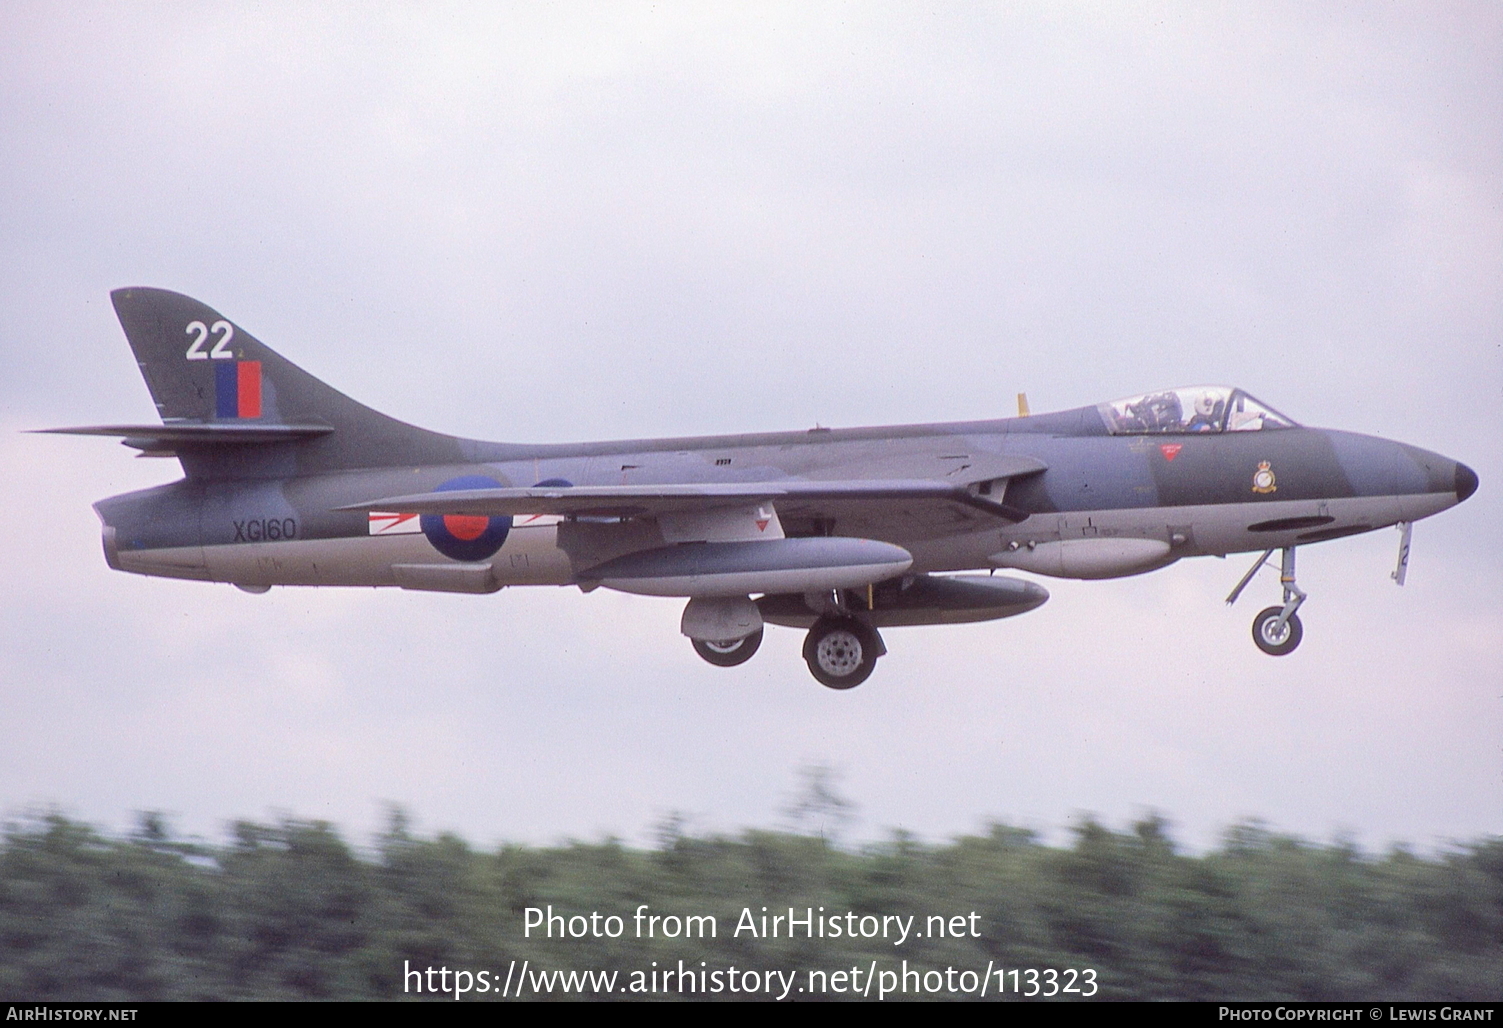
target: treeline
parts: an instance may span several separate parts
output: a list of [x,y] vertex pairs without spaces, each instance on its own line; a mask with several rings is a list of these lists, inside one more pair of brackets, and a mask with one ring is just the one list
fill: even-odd
[[[1503,996],[1503,839],[1489,839],[1431,859],[1396,850],[1378,859],[1341,845],[1316,846],[1248,824],[1230,830],[1221,849],[1199,857],[1177,852],[1156,818],[1121,832],[1087,822],[1067,848],[1044,846],[1031,832],[999,825],[985,835],[928,846],[903,837],[853,853],[804,835],[753,831],[736,838],[698,838],[668,830],[655,850],[611,842],[479,852],[454,835],[415,838],[399,813],[372,853],[356,852],[325,822],[238,823],[232,843],[211,846],[174,839],[161,819],[148,814],[127,838],[112,838],[59,815],[8,826],[0,850],[0,1000],[397,999],[416,995],[403,968],[488,970],[499,985],[509,966],[636,972],[656,968],[827,969],[907,964],[913,968],[1095,968],[1099,999],[1496,1000]],[[773,914],[824,907],[824,915],[913,915],[919,932],[931,916],[978,915],[945,938],[764,938],[732,933],[745,907],[760,918],[763,905]],[[551,905],[555,914],[622,917],[621,937],[523,938],[526,911]],[[643,903],[656,915],[715,915],[714,938],[637,938],[632,915]]]

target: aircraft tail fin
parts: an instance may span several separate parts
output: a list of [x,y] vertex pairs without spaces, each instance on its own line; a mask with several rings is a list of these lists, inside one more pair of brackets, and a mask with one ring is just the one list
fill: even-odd
[[[456,461],[466,458],[464,440],[411,426],[358,403],[299,368],[216,311],[189,297],[162,289],[134,287],[116,290],[110,296],[164,425],[183,429],[172,445],[188,473],[231,473],[250,447],[293,446],[298,474],[351,468]],[[286,428],[327,427],[294,438]]]

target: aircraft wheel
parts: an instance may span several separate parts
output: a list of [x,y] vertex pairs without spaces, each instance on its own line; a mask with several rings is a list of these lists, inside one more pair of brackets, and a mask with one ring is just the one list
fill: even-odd
[[1291,614],[1281,631],[1276,624],[1277,620],[1283,608],[1278,606],[1263,609],[1253,621],[1252,632],[1255,643],[1264,653],[1274,656],[1282,656],[1293,652],[1299,645],[1302,639],[1302,624],[1296,614]]
[[753,633],[740,639],[724,641],[702,640],[695,639],[690,641],[698,655],[706,661],[720,667],[733,667],[746,662],[756,653],[762,642],[764,631],[760,628]]
[[826,618],[816,622],[806,638],[803,654],[813,676],[823,685],[838,690],[853,688],[866,680],[872,672],[881,649],[875,631],[860,621],[849,618]]

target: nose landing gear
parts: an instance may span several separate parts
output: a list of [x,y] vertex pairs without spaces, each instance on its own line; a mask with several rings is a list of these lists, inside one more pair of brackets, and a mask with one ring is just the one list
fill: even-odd
[[1252,633],[1255,644],[1265,653],[1274,656],[1283,656],[1293,651],[1302,640],[1302,622],[1293,612],[1285,615],[1282,607],[1274,606],[1262,610],[1253,622]]
[[[1252,633],[1255,644],[1265,653],[1272,656],[1284,656],[1294,651],[1303,639],[1302,623],[1295,612],[1308,596],[1297,585],[1295,567],[1295,547],[1283,547],[1280,579],[1283,589],[1283,605],[1264,608],[1253,621]],[[1274,551],[1270,549],[1262,554],[1228,597],[1226,601],[1228,605],[1233,604],[1254,576],[1265,564]]]

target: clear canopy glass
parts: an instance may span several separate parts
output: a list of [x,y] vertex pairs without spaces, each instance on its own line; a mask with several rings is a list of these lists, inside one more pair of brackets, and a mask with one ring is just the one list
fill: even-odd
[[1269,430],[1296,427],[1297,423],[1238,388],[1219,386],[1196,386],[1172,389],[1140,395],[1099,405],[1099,409],[1112,435],[1164,434]]

